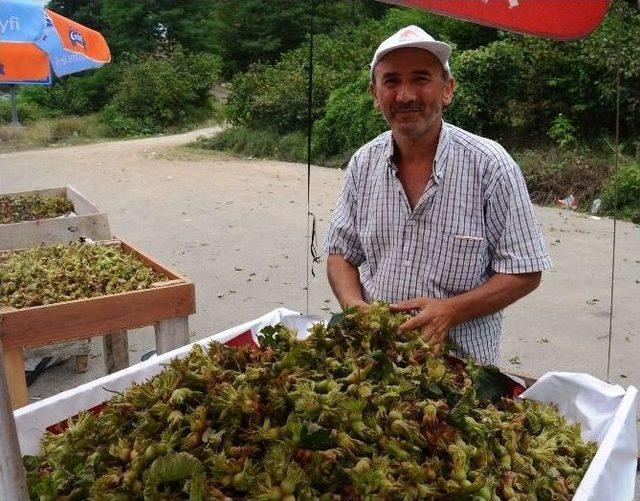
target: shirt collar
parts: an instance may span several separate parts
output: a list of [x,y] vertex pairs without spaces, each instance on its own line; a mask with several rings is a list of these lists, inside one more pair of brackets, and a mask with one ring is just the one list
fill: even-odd
[[[442,121],[440,134],[436,151],[434,158],[434,178],[437,182],[444,175],[447,157],[449,152],[450,142],[450,137],[449,124],[443,121]],[[397,167],[393,161],[394,149],[394,144],[392,135],[390,132],[384,147],[383,156],[386,160],[388,166],[393,173],[397,172]]]

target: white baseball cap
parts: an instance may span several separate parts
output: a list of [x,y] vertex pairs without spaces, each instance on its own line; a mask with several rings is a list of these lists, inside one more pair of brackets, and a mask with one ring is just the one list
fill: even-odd
[[451,75],[449,60],[451,53],[451,46],[443,42],[437,41],[431,36],[419,27],[414,25],[410,25],[400,30],[380,44],[375,53],[371,65],[371,76],[375,67],[386,54],[397,49],[404,48],[418,48],[426,50],[432,53],[436,56],[443,66],[448,75]]

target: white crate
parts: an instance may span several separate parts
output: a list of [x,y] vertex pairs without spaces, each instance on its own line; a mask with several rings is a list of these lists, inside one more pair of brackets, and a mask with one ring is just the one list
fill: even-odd
[[[625,391],[622,387],[605,383],[585,374],[561,373],[546,373],[521,396],[555,404],[568,420],[581,422],[584,439],[598,441],[599,448],[573,499],[577,501],[633,501],[637,457],[637,442],[636,419],[639,392],[632,385]],[[305,337],[308,318],[290,310],[279,308],[248,322],[104,377],[14,411],[14,415],[22,454],[36,454],[43,434],[47,428],[75,415],[81,411],[93,408],[109,400],[115,391],[122,392],[134,382],[141,383],[162,371],[169,360],[186,356],[194,344],[206,345],[212,341],[224,343],[239,341],[257,340],[257,335],[263,327],[282,322],[299,329],[299,337]]]

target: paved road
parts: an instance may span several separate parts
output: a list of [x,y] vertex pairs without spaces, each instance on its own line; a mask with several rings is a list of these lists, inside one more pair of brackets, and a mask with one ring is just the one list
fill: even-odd
[[[301,312],[306,310],[306,166],[290,163],[233,158],[219,154],[195,154],[174,148],[214,129],[179,135],[63,148],[53,148],[0,155],[0,192],[10,192],[72,184],[108,214],[113,232],[183,272],[196,283],[197,312],[190,322],[196,338],[204,337],[282,305]],[[503,366],[536,375],[551,370],[584,371],[600,378],[606,378],[611,280],[613,222],[551,208],[536,209],[556,267],[545,275],[541,288],[506,311],[501,356]],[[638,361],[640,338],[640,227],[629,223],[617,223],[615,296],[611,355],[611,381],[623,385],[640,385],[640,365]],[[311,211],[317,215],[319,235],[323,235],[340,182],[341,171],[314,166],[312,173]],[[41,398],[98,376],[103,371],[99,339],[87,374],[72,375],[71,364],[53,369],[31,387],[31,398]],[[324,315],[337,308],[325,279],[323,264],[315,266],[316,277],[311,280],[309,291],[309,312]],[[148,328],[131,332],[130,348],[132,361],[154,346],[152,331]]]

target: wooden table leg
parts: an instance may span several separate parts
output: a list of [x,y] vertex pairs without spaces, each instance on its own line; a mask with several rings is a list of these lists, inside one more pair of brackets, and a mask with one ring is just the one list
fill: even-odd
[[105,367],[106,372],[109,374],[123,369],[129,367],[128,339],[127,330],[118,330],[107,333],[103,337],[103,344]]
[[13,396],[9,392],[8,377],[10,373],[10,368],[4,364],[7,360],[0,343],[0,463],[0,500],[28,501],[25,472],[22,460],[11,403]]
[[155,323],[156,352],[159,355],[183,346],[189,343],[189,331],[188,316],[166,319]]
[[4,352],[4,366],[8,388],[11,399],[12,408],[16,409],[27,405],[29,400],[25,376],[25,367],[22,349],[19,348],[10,350]]

